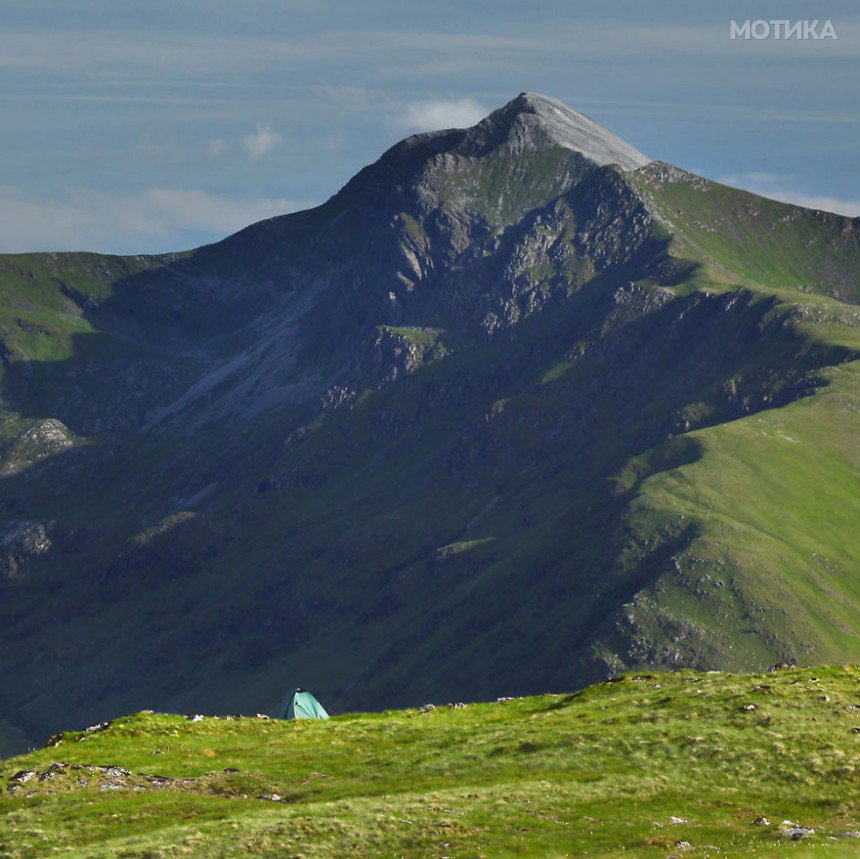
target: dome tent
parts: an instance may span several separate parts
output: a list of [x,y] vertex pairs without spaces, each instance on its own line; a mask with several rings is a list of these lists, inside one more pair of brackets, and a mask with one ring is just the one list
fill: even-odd
[[297,719],[328,719],[329,715],[323,707],[311,693],[298,687],[286,695],[275,708],[271,714],[273,718],[290,720]]

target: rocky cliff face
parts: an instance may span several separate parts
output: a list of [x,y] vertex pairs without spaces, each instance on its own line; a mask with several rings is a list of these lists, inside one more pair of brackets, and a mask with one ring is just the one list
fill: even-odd
[[[472,128],[414,136],[395,146],[318,209],[266,221],[196,252],[152,258],[38,254],[0,259],[2,398],[0,414],[0,625],[0,715],[33,734],[142,707],[257,711],[291,684],[307,683],[343,708],[568,687],[633,666],[757,667],[786,657],[845,659],[857,645],[855,564],[839,533],[816,527],[822,515],[850,519],[858,472],[852,449],[858,317],[850,284],[860,282],[858,223],[734,192],[647,158],[587,118],[550,99],[525,93]],[[833,468],[820,509],[804,501],[807,481]]]

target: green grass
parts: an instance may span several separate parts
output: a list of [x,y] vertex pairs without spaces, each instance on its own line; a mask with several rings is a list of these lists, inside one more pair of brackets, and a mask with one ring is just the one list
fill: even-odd
[[164,257],[123,257],[84,253],[64,253],[60,254],[26,254],[0,256],[0,340],[14,354],[38,361],[57,361],[71,358],[76,350],[73,344],[85,341],[87,335],[108,349],[120,345],[115,339],[99,333],[85,317],[85,309],[93,307],[112,296],[116,283],[164,264]]
[[[63,734],[60,744],[0,764],[0,777],[6,789],[0,801],[0,855],[11,857],[62,855],[143,857],[164,856],[582,856],[666,856],[687,841],[696,855],[851,855],[848,833],[860,831],[856,815],[860,793],[860,734],[851,731],[859,724],[860,672],[856,666],[748,675],[678,673],[631,675],[578,692],[448,708],[339,716],[327,722],[284,722],[252,718],[206,718],[195,723],[182,716],[140,714],[116,720],[105,731]],[[112,791],[105,775],[68,767],[43,779],[33,778],[10,795],[8,778],[23,769],[45,773],[58,762],[79,766],[120,766],[132,773]],[[816,830],[799,845],[779,833],[785,819]],[[180,780],[153,788],[147,774]],[[771,825],[753,823],[763,815]]]
[[[852,439],[856,437],[857,365],[852,363],[828,372],[829,385],[812,396],[783,407],[690,433],[662,447],[662,457],[671,456],[672,449],[697,443],[700,452],[694,461],[660,469],[637,485],[627,516],[637,534],[647,540],[656,521],[690,517],[696,524],[696,538],[643,594],[635,615],[641,632],[662,645],[677,631],[666,620],[684,618],[695,622],[699,632],[685,642],[687,658],[748,671],[769,658],[792,654],[808,662],[831,661],[860,651],[860,634],[856,622],[856,606],[860,596],[860,579],[855,576],[857,551],[854,522],[860,521],[860,475],[851,460]],[[712,643],[709,650],[697,649],[706,640]]]
[[854,302],[860,301],[860,287],[856,272],[860,235],[849,217],[813,210],[778,202],[701,178],[674,168],[671,178],[666,179],[666,165],[652,164],[633,174],[632,179],[646,194],[672,233],[672,251],[679,256],[704,262],[717,279],[792,294],[817,294]]

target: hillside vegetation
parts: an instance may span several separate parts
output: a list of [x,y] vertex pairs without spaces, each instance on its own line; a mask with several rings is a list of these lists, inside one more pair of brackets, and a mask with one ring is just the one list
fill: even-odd
[[0,764],[0,852],[7,857],[63,855],[110,857],[351,856],[640,856],[857,855],[860,833],[860,669],[842,667],[748,675],[679,673],[630,675],[577,692],[476,704],[339,716],[329,721],[280,722],[257,717],[193,717],[143,713],[53,738],[47,749]]

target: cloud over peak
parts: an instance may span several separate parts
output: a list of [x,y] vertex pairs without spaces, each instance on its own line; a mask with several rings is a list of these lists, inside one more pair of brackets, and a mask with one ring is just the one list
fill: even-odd
[[489,109],[473,98],[449,99],[434,98],[407,103],[401,110],[391,116],[391,124],[398,129],[413,132],[431,131],[452,128],[463,128],[472,126],[489,113]]

